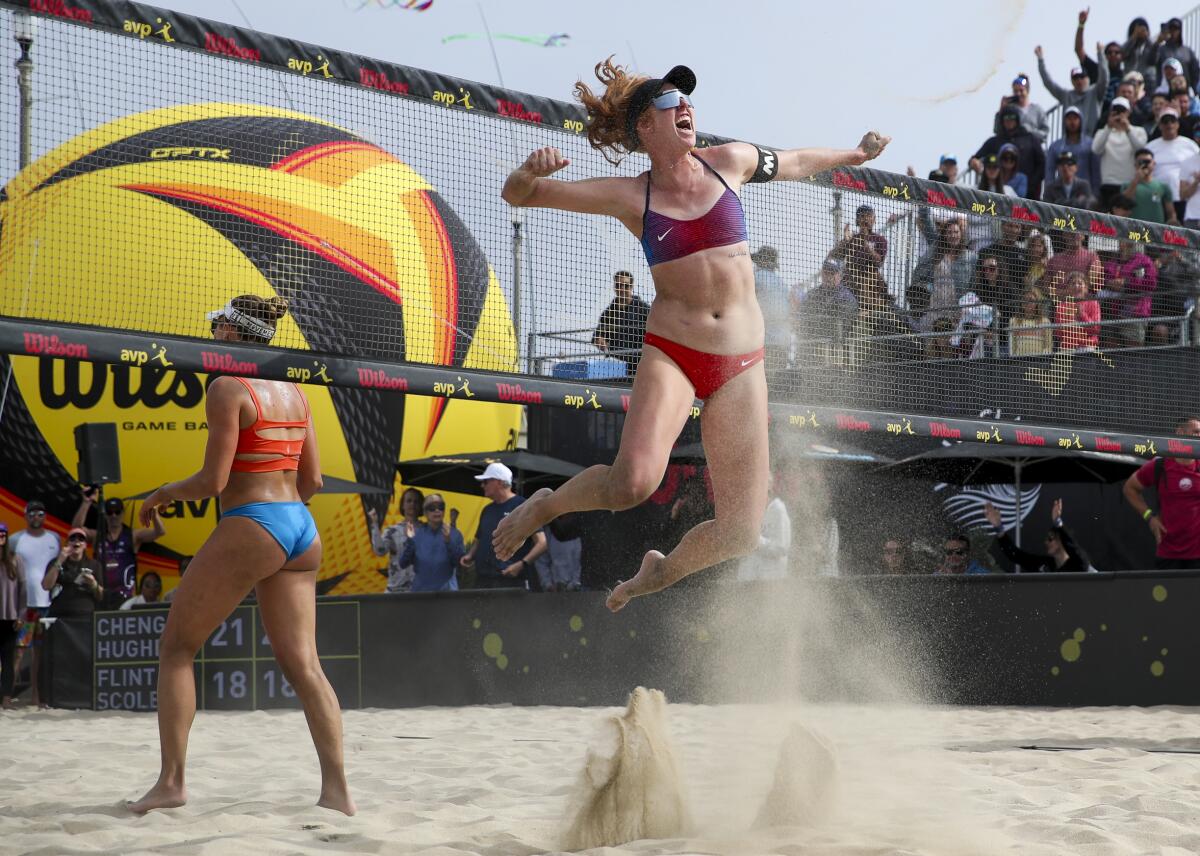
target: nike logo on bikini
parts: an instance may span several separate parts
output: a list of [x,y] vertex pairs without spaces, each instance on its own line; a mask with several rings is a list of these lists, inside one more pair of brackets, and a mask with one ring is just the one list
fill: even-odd
[[741,360],[741,367],[746,367],[750,365],[755,362],[756,362],[757,358],[753,358],[749,360]]
[[657,237],[660,242],[672,231],[674,227],[672,227],[661,235]]

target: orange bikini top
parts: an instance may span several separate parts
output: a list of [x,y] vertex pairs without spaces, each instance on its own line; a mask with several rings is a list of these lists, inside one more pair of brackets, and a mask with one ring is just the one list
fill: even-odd
[[266,429],[291,428],[307,428],[309,413],[307,401],[297,386],[297,390],[305,404],[305,418],[301,421],[278,421],[268,420],[263,417],[261,405],[252,385],[242,377],[236,377],[249,392],[256,408],[257,418],[252,425],[239,430],[236,454],[272,454],[282,456],[277,458],[252,460],[234,458],[230,471],[237,472],[260,473],[297,470],[306,433],[298,439],[273,439],[262,437],[259,432]]

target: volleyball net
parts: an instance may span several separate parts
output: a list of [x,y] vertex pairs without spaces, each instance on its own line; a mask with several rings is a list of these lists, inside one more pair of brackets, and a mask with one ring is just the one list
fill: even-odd
[[[639,300],[653,300],[652,280],[637,241],[614,219],[511,207],[499,197],[504,178],[535,148],[553,144],[572,162],[562,179],[640,174],[647,161],[634,155],[615,168],[587,145],[580,106],[482,85],[134,3],[87,0],[0,1],[0,68],[11,69],[26,50],[30,66],[0,79],[0,179],[0,351],[51,360],[88,360],[185,373],[222,372],[454,398],[620,411],[628,406],[630,369],[638,358],[637,312],[620,304],[607,315],[617,272],[629,271]],[[803,181],[746,186],[743,196],[767,337],[767,373],[775,418],[797,430],[834,429],[1147,453],[1159,448],[1179,415],[1200,410],[1192,314],[1200,234],[869,170],[846,168]],[[244,294],[285,297],[290,306],[269,346],[214,342],[210,315]]]

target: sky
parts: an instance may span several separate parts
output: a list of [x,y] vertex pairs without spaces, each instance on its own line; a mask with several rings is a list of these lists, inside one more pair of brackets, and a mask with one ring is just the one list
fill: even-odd
[[[695,94],[699,130],[781,147],[853,147],[868,128],[893,136],[893,143],[875,165],[899,173],[911,164],[922,175],[936,166],[939,154],[950,151],[965,159],[990,135],[991,117],[1017,72],[1033,77],[1032,99],[1049,108],[1054,102],[1038,78],[1033,46],[1042,44],[1051,76],[1068,87],[1079,6],[1062,2],[982,2],[978,0],[923,0],[902,4],[844,0],[832,4],[738,0],[730,5],[622,0],[593,3],[529,0],[508,3],[438,0],[424,13],[381,7],[379,0],[170,0],[162,5],[184,12],[480,82],[501,82],[486,39],[441,42],[446,35],[484,32],[483,17],[493,33],[530,34],[569,33],[567,47],[545,48],[500,39],[493,42],[504,84],[513,89],[568,100],[574,80],[588,78],[595,63],[611,53],[644,73],[660,75],[678,62],[693,67],[699,80]],[[1085,36],[1090,54],[1098,41],[1123,40],[1132,14],[1144,15],[1153,26],[1188,9],[1158,0],[1143,0],[1135,6],[1107,2],[1093,7]]]

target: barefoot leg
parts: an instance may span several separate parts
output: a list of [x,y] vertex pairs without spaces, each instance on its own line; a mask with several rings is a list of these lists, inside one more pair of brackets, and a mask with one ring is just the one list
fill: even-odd
[[665,557],[657,551],[647,553],[636,576],[618,586],[608,600],[608,607],[616,612],[633,597],[660,591],[691,574],[725,560],[750,552],[757,544],[767,500],[769,462],[765,376],[760,364],[731,380],[709,399],[701,416],[704,447],[713,482],[716,502],[716,519],[701,523],[689,530],[674,550]]
[[504,519],[495,530],[492,543],[497,557],[502,560],[510,558],[532,534],[555,518],[569,512],[602,509],[621,510],[638,504],[657,488],[665,471],[671,449],[689,415],[694,399],[694,390],[676,364],[658,349],[647,346],[638,369],[616,459],[612,466],[592,466],[572,478],[556,491],[541,490]]
[[664,580],[661,571],[664,554],[656,550],[650,550],[644,557],[639,571],[632,579],[622,582],[616,586],[607,599],[606,606],[614,613],[620,611],[632,598],[656,592],[671,584]]
[[245,518],[227,517],[221,520],[213,534],[196,555],[176,591],[160,644],[158,687],[158,716],[161,756],[160,775],[155,785],[138,800],[127,804],[130,811],[139,814],[155,809],[182,806],[187,800],[184,772],[188,738],[196,707],[193,663],[196,653],[208,637],[232,611],[261,577],[278,569],[284,557],[278,543],[257,524]]
[[343,758],[342,721],[338,699],[322,670],[315,641],[316,571],[320,564],[321,546],[319,538],[306,552],[283,570],[258,583],[256,587],[260,613],[277,662],[301,701],[318,757],[321,773],[321,790],[317,805],[354,815],[357,810],[346,782]]

